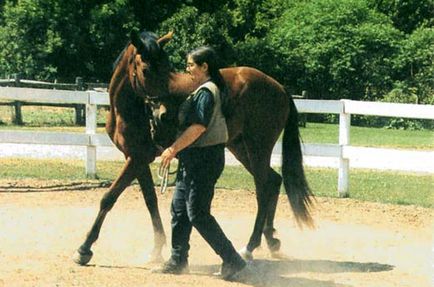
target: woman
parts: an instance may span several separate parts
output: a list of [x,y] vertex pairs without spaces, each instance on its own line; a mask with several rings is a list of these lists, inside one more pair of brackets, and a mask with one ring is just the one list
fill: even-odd
[[187,54],[187,71],[195,82],[201,86],[189,96],[180,107],[179,112],[180,134],[175,142],[161,154],[162,165],[166,167],[176,155],[179,160],[179,166],[171,208],[172,220],[172,244],[171,257],[159,271],[163,273],[180,274],[188,272],[188,263],[189,239],[193,226],[222,259],[221,275],[223,279],[229,280],[237,273],[244,268],[246,264],[236,251],[225,235],[215,219],[210,213],[211,202],[214,194],[214,187],[224,168],[224,145],[228,137],[225,119],[221,110],[220,91],[224,91],[224,82],[220,73],[215,51],[209,47],[200,47]]

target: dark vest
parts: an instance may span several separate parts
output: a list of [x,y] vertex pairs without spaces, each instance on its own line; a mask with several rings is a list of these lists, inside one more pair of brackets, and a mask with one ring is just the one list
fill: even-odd
[[179,109],[178,119],[181,126],[185,123],[186,118],[194,96],[201,88],[207,88],[213,94],[214,100],[214,107],[211,119],[206,130],[190,147],[201,147],[210,146],[227,142],[228,138],[228,133],[225,119],[222,112],[221,105],[221,101],[220,92],[217,86],[212,81],[208,81],[196,89],[181,105]]

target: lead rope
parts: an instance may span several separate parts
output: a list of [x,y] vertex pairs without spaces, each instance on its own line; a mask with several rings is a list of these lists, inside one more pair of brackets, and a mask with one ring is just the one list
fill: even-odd
[[161,162],[158,171],[158,177],[161,181],[160,182],[160,193],[163,194],[165,193],[168,185],[169,179],[169,175],[175,174],[177,171],[177,170],[170,172],[170,162],[167,167],[163,167],[163,165]]
[[167,188],[168,182],[169,173],[170,167],[170,163],[167,167],[163,167],[163,164],[161,163],[158,170],[158,177],[160,180],[160,193],[163,194],[165,193]]

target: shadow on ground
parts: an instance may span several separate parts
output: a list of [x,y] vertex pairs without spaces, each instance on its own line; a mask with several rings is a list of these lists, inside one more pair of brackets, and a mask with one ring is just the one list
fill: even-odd
[[[308,260],[286,259],[284,260],[255,260],[247,265],[249,266],[237,276],[234,281],[258,287],[296,287],[344,287],[351,286],[336,283],[332,281],[325,281],[291,276],[297,273],[343,273],[350,272],[359,273],[382,272],[393,270],[394,266],[386,264],[374,263],[345,262],[326,260]],[[213,265],[204,266],[202,265],[191,266],[191,271],[206,274],[211,274],[219,269],[219,266]]]

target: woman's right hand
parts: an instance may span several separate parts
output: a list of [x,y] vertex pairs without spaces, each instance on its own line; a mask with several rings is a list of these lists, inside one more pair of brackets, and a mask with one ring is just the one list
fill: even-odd
[[176,155],[177,154],[176,150],[172,147],[168,147],[170,148],[166,148],[161,155],[161,159],[162,167],[164,168],[168,168],[171,161]]

